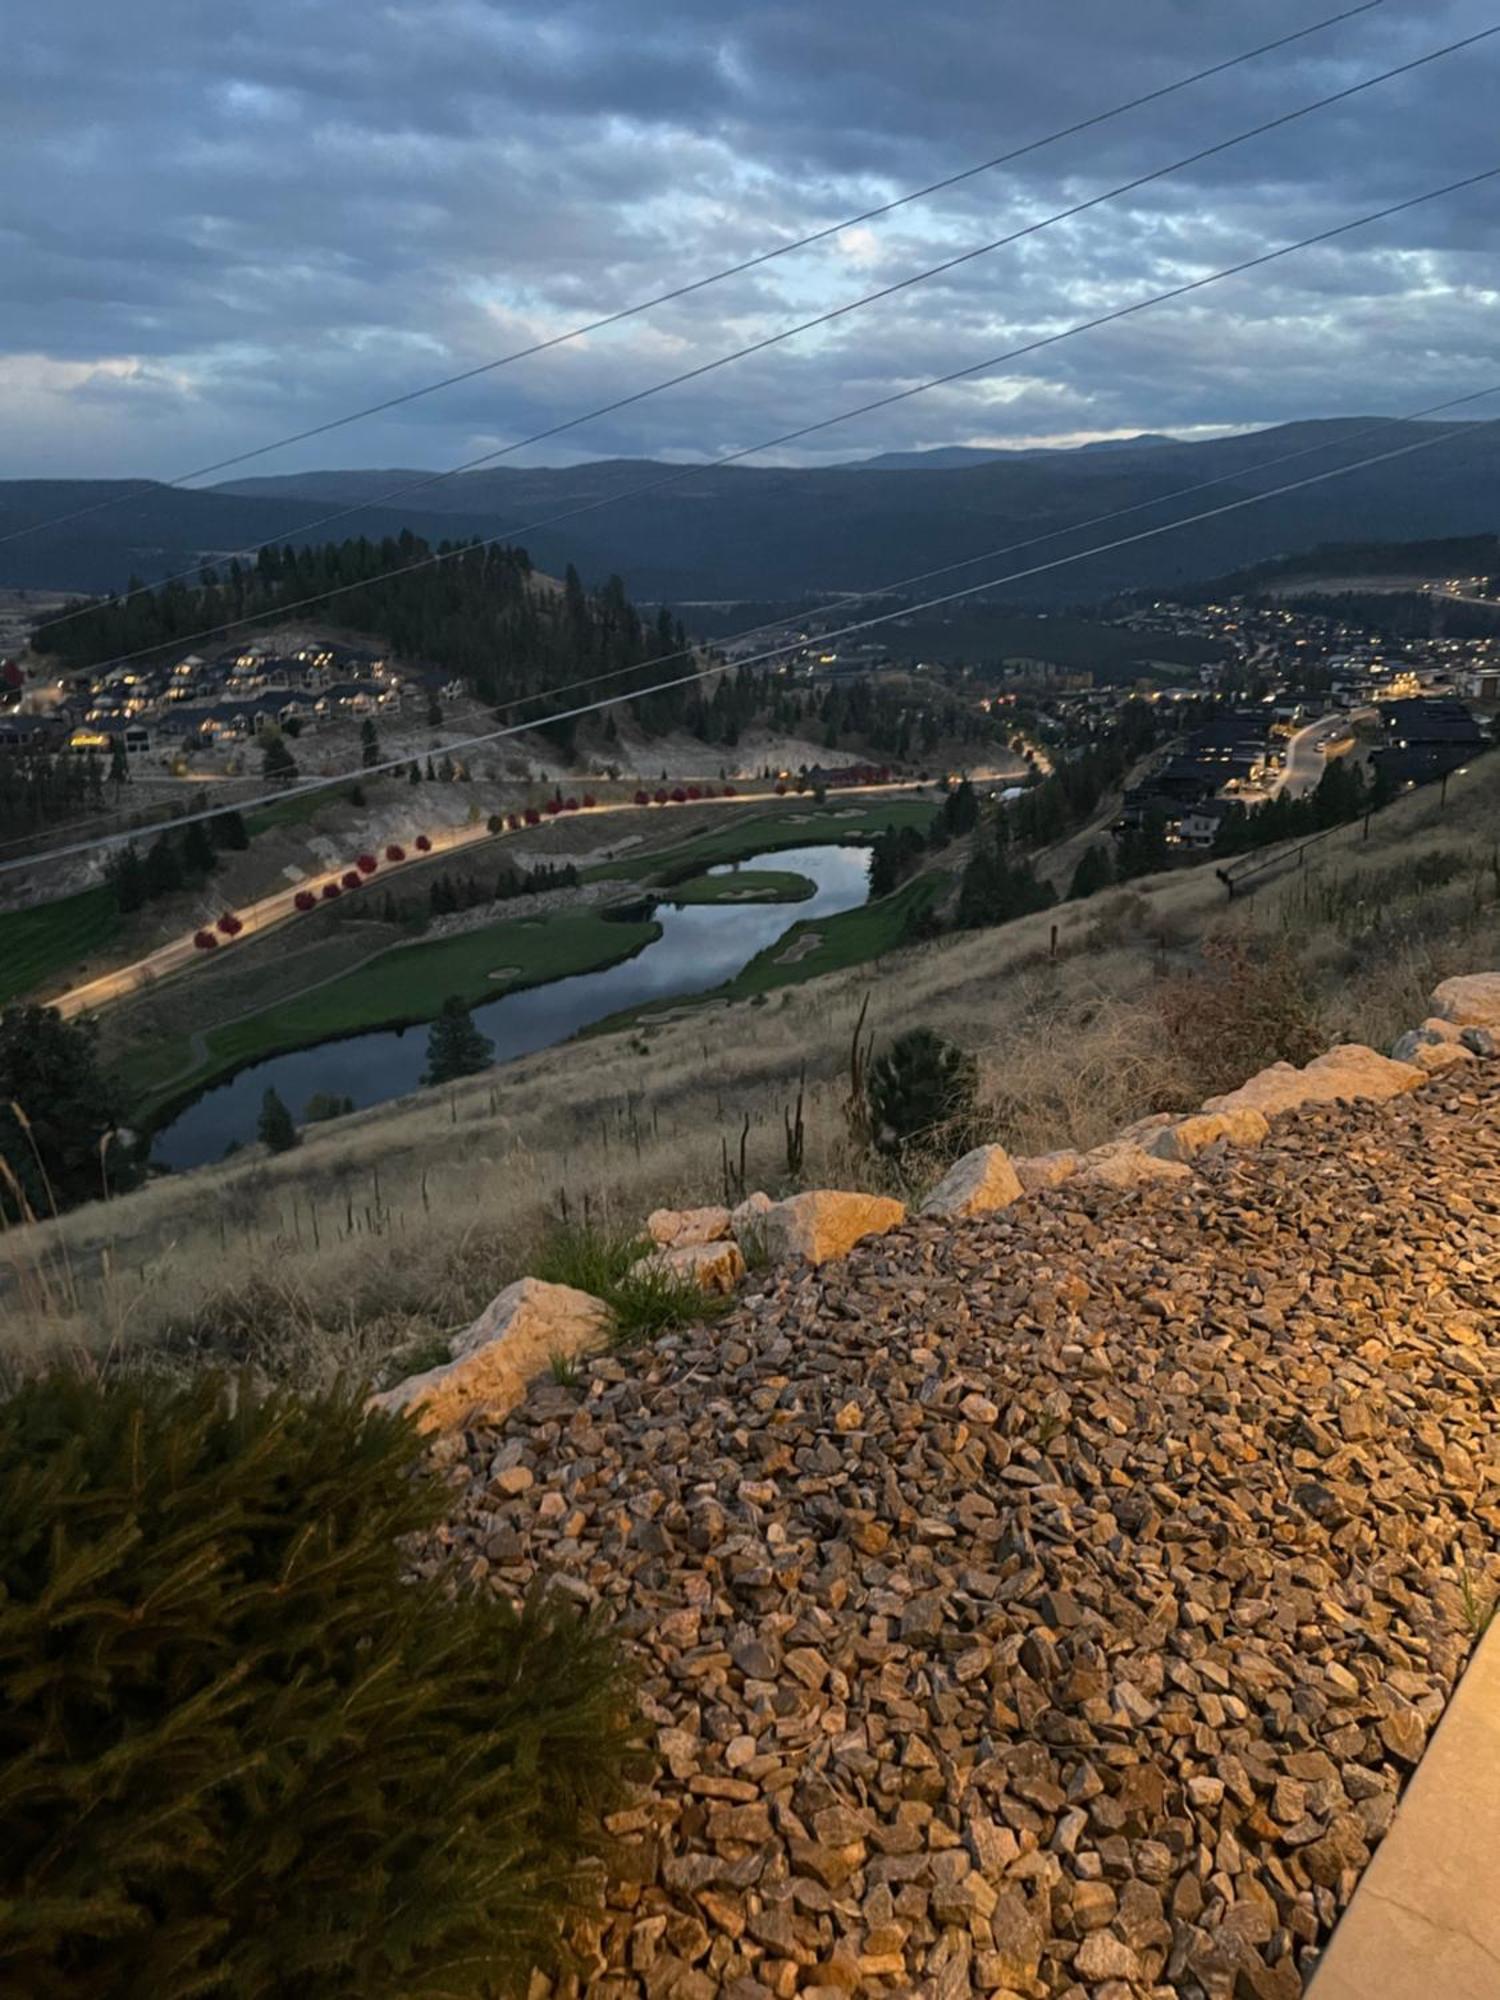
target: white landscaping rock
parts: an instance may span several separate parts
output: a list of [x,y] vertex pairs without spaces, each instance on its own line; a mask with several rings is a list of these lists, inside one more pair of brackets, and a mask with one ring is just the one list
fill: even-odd
[[729,1294],[746,1272],[745,1261],[737,1243],[732,1240],[717,1240],[659,1248],[632,1266],[633,1274],[644,1274],[654,1270],[667,1272],[696,1285],[702,1291]]
[[1042,1155],[1016,1159],[1013,1164],[1024,1193],[1034,1193],[1056,1188],[1076,1175],[1080,1167],[1080,1157],[1074,1150],[1059,1150]]
[[770,1197],[762,1191],[756,1190],[730,1212],[730,1228],[735,1237],[742,1237],[747,1229],[758,1234],[762,1227],[764,1217],[774,1205]]
[[577,1289],[526,1277],[503,1290],[470,1327],[450,1342],[452,1361],[414,1376],[372,1399],[372,1406],[394,1411],[415,1407],[420,1430],[450,1430],[460,1427],[476,1411],[493,1420],[522,1402],[528,1385],[557,1355],[572,1359],[606,1345],[613,1319],[603,1302]]
[[1342,1045],[1313,1060],[1303,1070],[1283,1061],[1264,1070],[1236,1090],[1207,1100],[1203,1108],[1207,1112],[1259,1111],[1267,1118],[1314,1103],[1350,1103],[1361,1099],[1382,1102],[1414,1089],[1424,1080],[1424,1072],[1411,1064],[1393,1061],[1362,1045]]
[[1221,1141],[1231,1146],[1241,1147],[1261,1144],[1269,1135],[1270,1127],[1267,1118],[1259,1111],[1247,1108],[1233,1111],[1199,1113],[1180,1119],[1157,1133],[1148,1142],[1145,1150],[1161,1160],[1182,1163],[1191,1160],[1208,1147]]
[[647,1218],[647,1232],[655,1244],[672,1248],[718,1242],[730,1234],[731,1217],[729,1209],[722,1206],[706,1206],[687,1210],[658,1209]]
[[1132,1189],[1149,1183],[1187,1180],[1191,1178],[1191,1170],[1187,1165],[1159,1157],[1132,1140],[1115,1140],[1084,1154],[1080,1160],[1078,1178],[1082,1183],[1119,1189]]
[[1022,1197],[1025,1191],[1006,1149],[992,1144],[976,1149],[959,1159],[922,1204],[922,1213],[942,1218],[961,1219],[1006,1208]]
[[893,1199],[854,1192],[820,1190],[803,1193],[774,1204],[764,1212],[762,1223],[767,1251],[775,1262],[798,1256],[815,1265],[846,1254],[860,1240],[896,1228],[906,1220],[905,1205]]
[[1443,982],[1434,990],[1430,1002],[1433,1014],[1463,1027],[1481,1027],[1500,1033],[1500,972],[1455,977]]

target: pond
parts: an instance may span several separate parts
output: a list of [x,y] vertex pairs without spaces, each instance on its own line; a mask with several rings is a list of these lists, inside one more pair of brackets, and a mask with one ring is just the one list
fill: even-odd
[[[663,935],[633,957],[612,966],[516,992],[472,1008],[474,1023],[494,1044],[497,1064],[554,1044],[615,1013],[641,1004],[702,993],[733,977],[795,923],[829,917],[862,905],[868,897],[868,847],[821,846],[779,851],[708,870],[716,876],[765,865],[804,877],[815,885],[815,896],[794,904],[736,903],[679,907],[663,899],[655,910]],[[264,1092],[274,1088],[300,1123],[303,1107],[316,1092],[348,1097],[361,1109],[418,1090],[427,1055],[427,1027],[364,1033],[263,1059],[197,1098],[155,1135],[152,1158],[163,1166],[182,1170],[221,1158],[230,1144],[253,1141]]]

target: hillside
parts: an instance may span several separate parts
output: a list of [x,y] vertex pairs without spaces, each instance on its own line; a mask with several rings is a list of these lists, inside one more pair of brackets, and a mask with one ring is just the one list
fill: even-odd
[[[1048,555],[1090,547],[1098,536],[1065,532],[1094,517],[1220,478],[1228,484],[1179,512],[1222,503],[1428,436],[1443,440],[1437,447],[1024,585],[1011,593],[1019,602],[1073,602],[1213,576],[1332,540],[1462,535],[1492,530],[1500,497],[1500,424],[1411,425],[1366,436],[1377,418],[1300,423],[1196,444],[1144,438],[1089,451],[995,454],[930,466],[861,464],[821,469],[691,468],[615,459],[564,469],[501,467],[460,476],[391,504],[383,495],[427,475],[406,469],[314,471],[250,479],[191,493],[150,485],[142,498],[7,546],[0,583],[100,589],[269,541],[297,540],[299,522],[338,506],[365,509],[338,530],[377,538],[405,524],[424,536],[522,535],[540,566],[560,573],[571,559],[590,582],[618,571],[637,598],[685,601],[862,588],[1052,530],[1062,535]],[[113,490],[104,482],[0,483],[0,529],[96,502]],[[1317,446],[1317,456],[1266,472],[1256,468]],[[622,505],[609,504],[627,489],[669,482]]]
[[538,1384],[509,1414],[481,1413],[440,1443],[455,1502],[432,1552],[504,1596],[544,1577],[604,1613],[633,1646],[659,1763],[649,1788],[621,1817],[603,1910],[580,1925],[584,1993],[765,2000],[801,1992],[954,2000],[972,1994],[1297,2000],[1456,1684],[1492,1590],[1500,1413],[1488,1392],[1500,1214],[1489,1169],[1500,1141],[1500,1087],[1492,1065],[1385,1105],[1296,1112],[1248,1151],[1214,1146],[1189,1180],[1125,1192],[1072,1184],[965,1223],[916,1219],[817,1269],[790,1263],[751,1279],[730,1316]]

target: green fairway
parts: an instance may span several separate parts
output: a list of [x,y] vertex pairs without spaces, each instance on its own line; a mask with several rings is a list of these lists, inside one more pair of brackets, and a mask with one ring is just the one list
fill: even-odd
[[725,823],[685,839],[675,846],[653,847],[586,870],[583,879],[648,880],[664,886],[715,865],[788,848],[865,842],[890,827],[916,826],[925,830],[938,808],[934,800],[893,795],[876,801],[830,800],[819,806],[810,794],[805,798],[790,798],[756,815],[725,814]]
[[529,920],[510,920],[447,939],[398,948],[310,992],[208,1032],[201,1039],[210,1059],[189,1077],[176,1079],[176,1088],[198,1088],[253,1061],[346,1034],[411,1025],[432,1019],[451,994],[474,1006],[516,990],[599,969],[629,957],[662,934],[656,922],[608,922],[592,911]]
[[949,886],[950,878],[943,873],[927,873],[913,879],[888,897],[826,919],[812,919],[796,925],[754,959],[736,978],[717,990],[713,997],[740,1000],[876,959],[907,941],[912,920],[936,902]]
[[686,905],[751,903],[780,903],[804,901],[816,894],[816,885],[805,877],[788,871],[742,869],[720,875],[701,875],[674,885],[665,892],[671,902]]
[[56,976],[107,945],[121,926],[113,891],[105,884],[64,899],[0,916],[0,1005],[34,994],[54,982]]

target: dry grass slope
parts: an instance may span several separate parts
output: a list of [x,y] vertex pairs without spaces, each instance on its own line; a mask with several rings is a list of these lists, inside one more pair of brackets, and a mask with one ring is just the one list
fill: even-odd
[[[1412,794],[1370,824],[1342,830],[1248,900],[1229,905],[1211,863],[1163,876],[994,931],[937,941],[797,987],[548,1051],[460,1084],[313,1129],[295,1154],[219,1165],[0,1239],[0,1308],[11,1353],[27,1356],[56,1341],[151,1349],[165,1359],[207,1351],[252,1359],[275,1375],[313,1383],[342,1368],[366,1372],[471,1320],[501,1285],[525,1271],[537,1241],[561,1211],[636,1223],[652,1206],[718,1198],[745,1126],[748,1185],[788,1186],[782,1115],[807,1070],[805,1185],[879,1186],[890,1172],[853,1146],[844,1112],[848,1043],[863,1002],[879,1041],[913,1025],[935,1027],[979,1056],[987,1134],[1021,1153],[1096,1143],[1144,1112],[1186,1107],[1284,1053],[1292,1032],[1386,1044],[1425,1015],[1425,996],[1440,977],[1500,961],[1499,757],[1454,782],[1444,810],[1434,792]],[[1259,973],[1256,1019],[1216,1038],[1184,1032],[1182,978],[1201,973],[1207,938],[1218,939]]]

